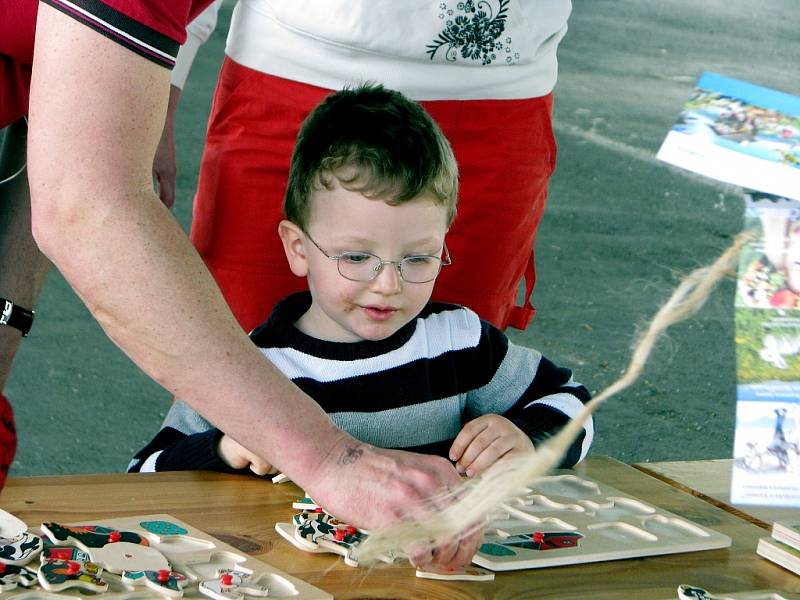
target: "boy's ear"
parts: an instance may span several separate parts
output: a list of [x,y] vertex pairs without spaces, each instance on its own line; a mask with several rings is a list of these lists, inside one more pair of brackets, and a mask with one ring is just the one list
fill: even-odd
[[305,277],[308,273],[308,267],[304,241],[304,235],[301,229],[295,224],[287,220],[283,220],[279,223],[278,232],[282,242],[289,266],[294,275],[301,277]]

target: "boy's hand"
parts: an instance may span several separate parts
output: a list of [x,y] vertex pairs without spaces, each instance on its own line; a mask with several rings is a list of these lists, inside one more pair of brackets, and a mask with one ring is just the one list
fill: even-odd
[[217,446],[217,454],[226,464],[235,469],[241,469],[249,467],[251,471],[257,475],[262,476],[268,474],[274,474],[278,472],[274,467],[256,455],[245,448],[228,435],[223,435]]
[[467,423],[463,428],[454,441],[449,452],[449,456],[452,461],[456,461],[456,468],[459,473],[465,474],[470,477],[480,474],[500,459],[524,453],[534,453],[534,447],[529,437],[510,421],[504,417],[494,414],[485,414]]

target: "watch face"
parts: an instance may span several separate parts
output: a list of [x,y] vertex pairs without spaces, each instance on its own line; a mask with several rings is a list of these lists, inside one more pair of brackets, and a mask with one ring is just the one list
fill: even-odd
[[6,299],[0,298],[0,325],[13,327],[21,331],[24,337],[29,333],[34,317],[34,312],[21,307]]

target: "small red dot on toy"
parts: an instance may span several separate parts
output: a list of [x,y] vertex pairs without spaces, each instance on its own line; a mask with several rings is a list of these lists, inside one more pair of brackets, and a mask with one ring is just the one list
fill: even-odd
[[349,525],[348,525],[346,529],[346,533],[349,535],[354,535],[357,533],[357,529],[355,526]]
[[170,576],[170,572],[166,569],[162,569],[158,571],[157,578],[159,582],[165,582],[169,581]]
[[109,541],[112,542],[117,542],[121,540],[122,536],[120,532],[118,531],[111,531],[109,534]]
[[68,574],[76,574],[80,572],[81,568],[79,563],[74,561],[68,561],[67,564],[67,570]]
[[314,513],[322,513],[323,511],[324,510],[320,507],[318,507],[313,510]]
[[533,541],[537,543],[540,543],[544,541],[544,533],[540,531],[537,531],[533,533]]
[[6,569],[6,567],[5,563],[0,562],[0,574],[4,573]]
[[339,541],[343,541],[346,533],[345,530],[337,528],[334,533],[334,536],[335,540]]
[[229,573],[226,573],[221,576],[220,580],[222,585],[229,586],[233,584],[233,575]]

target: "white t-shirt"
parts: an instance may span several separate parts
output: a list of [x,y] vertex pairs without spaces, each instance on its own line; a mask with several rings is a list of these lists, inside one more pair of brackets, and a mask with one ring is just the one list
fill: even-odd
[[380,82],[417,100],[446,99],[501,99],[538,97],[549,93],[555,85],[557,73],[556,48],[566,32],[571,0],[240,0],[234,9],[225,54],[238,63],[265,73],[330,89],[367,82]]

